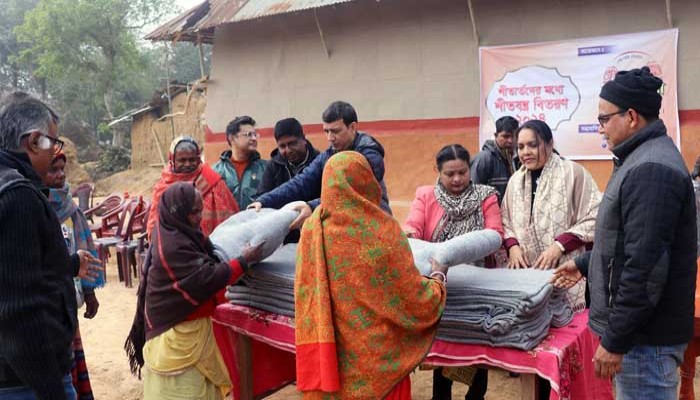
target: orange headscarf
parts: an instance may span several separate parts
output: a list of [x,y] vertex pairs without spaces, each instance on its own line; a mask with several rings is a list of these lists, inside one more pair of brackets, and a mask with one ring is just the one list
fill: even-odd
[[206,237],[222,222],[232,215],[238,212],[239,208],[233,196],[223,180],[213,169],[203,162],[195,171],[188,173],[174,173],[168,163],[164,168],[161,177],[154,187],[151,202],[147,227],[148,236],[150,237],[158,219],[158,205],[161,197],[167,188],[176,182],[193,182],[195,187],[201,192],[203,199],[203,205],[202,220],[200,226]]
[[347,399],[378,399],[384,397],[415,368],[429,351],[445,301],[445,290],[440,282],[421,276],[416,268],[408,242],[398,223],[380,208],[381,189],[368,162],[361,154],[349,151],[336,154],[328,161],[323,172],[321,204],[304,224],[297,253],[295,289],[297,387],[304,393],[304,398],[319,399],[329,397]]

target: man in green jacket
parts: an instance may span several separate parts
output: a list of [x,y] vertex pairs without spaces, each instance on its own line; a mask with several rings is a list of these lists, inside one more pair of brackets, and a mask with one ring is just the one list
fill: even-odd
[[253,201],[252,197],[256,195],[266,166],[266,161],[261,159],[257,150],[258,140],[258,135],[254,128],[256,123],[254,119],[249,116],[237,117],[228,124],[226,130],[226,138],[231,148],[221,154],[220,161],[215,164],[213,168],[225,181],[227,186],[232,193],[241,210],[245,209]]

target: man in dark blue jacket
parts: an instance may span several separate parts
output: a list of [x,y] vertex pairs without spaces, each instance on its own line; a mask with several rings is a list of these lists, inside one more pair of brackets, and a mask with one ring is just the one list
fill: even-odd
[[618,400],[645,399],[676,399],[679,380],[678,368],[682,361],[686,345],[693,336],[697,246],[696,207],[691,179],[680,153],[667,133],[663,121],[658,118],[662,99],[658,91],[664,83],[644,68],[619,72],[612,81],[606,83],[600,92],[599,115],[600,130],[615,158],[615,167],[599,208],[593,250],[559,267],[552,278],[555,285],[565,287],[587,275],[590,294],[589,326],[602,339],[593,359],[596,374],[603,378],[614,378]]
[[329,105],[322,115],[323,123],[323,129],[327,136],[330,146],[327,150],[320,154],[304,171],[281,186],[259,197],[247,208],[259,209],[264,208],[280,208],[286,204],[298,201],[308,202],[306,204],[298,203],[295,208],[300,211],[300,215],[291,226],[298,227],[311,213],[311,209],[316,207],[320,202],[323,169],[329,158],[338,152],[345,151],[355,151],[360,153],[367,159],[382,190],[381,206],[384,211],[391,215],[386,186],[383,179],[384,175],[384,150],[380,143],[368,134],[357,130],[358,121],[356,111],[348,102],[336,101]]

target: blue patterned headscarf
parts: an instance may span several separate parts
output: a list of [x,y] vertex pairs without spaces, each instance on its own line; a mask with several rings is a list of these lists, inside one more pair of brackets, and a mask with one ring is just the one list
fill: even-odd
[[[82,249],[90,252],[93,256],[98,257],[89,225],[85,216],[72,199],[67,183],[62,189],[50,189],[49,197],[48,199],[57,215],[59,221],[62,223],[71,218],[73,225],[73,231],[75,247],[75,251]],[[105,286],[104,273],[102,270],[93,283],[86,280],[81,280],[81,285],[85,288],[92,288]]]

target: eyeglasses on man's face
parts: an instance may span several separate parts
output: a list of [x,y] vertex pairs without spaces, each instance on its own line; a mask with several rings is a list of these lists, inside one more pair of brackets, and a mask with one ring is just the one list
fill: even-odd
[[622,110],[615,112],[597,116],[600,126],[604,126],[613,116],[622,114],[627,113],[628,110]]
[[258,136],[258,132],[254,130],[250,130],[252,131],[244,132],[239,132],[237,135],[241,137],[253,138],[257,138]]
[[57,138],[55,138],[47,134],[40,131],[29,131],[30,132],[26,132],[20,136],[20,140],[25,136],[27,136],[34,132],[37,132],[39,135],[44,137],[51,141],[52,146],[54,153],[55,154],[56,154],[60,153],[64,146],[64,142],[61,140]]

